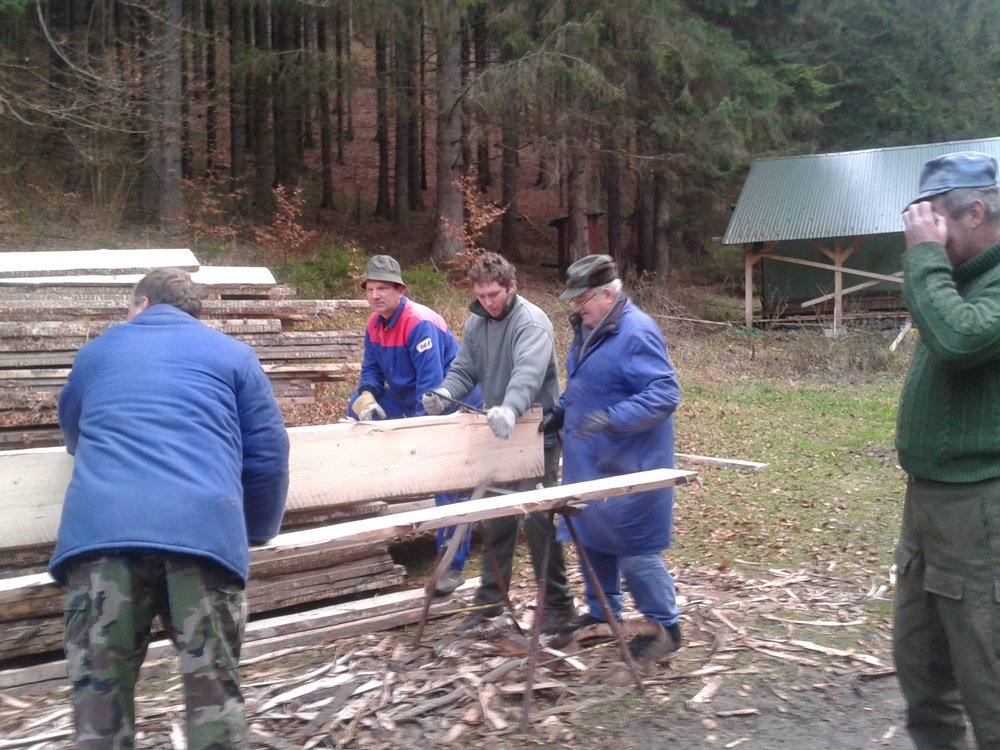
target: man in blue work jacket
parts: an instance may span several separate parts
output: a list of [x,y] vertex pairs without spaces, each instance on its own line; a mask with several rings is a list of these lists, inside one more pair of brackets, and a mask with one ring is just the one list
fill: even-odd
[[[351,416],[361,420],[394,419],[427,415],[419,395],[439,386],[460,345],[442,317],[436,312],[407,298],[399,263],[389,255],[375,255],[368,262],[365,276],[361,283],[372,311],[366,327],[364,355],[359,385],[351,397],[348,410]],[[470,549],[471,525],[451,565],[437,583],[436,592],[441,595],[451,594],[464,580],[462,573]],[[436,506],[451,504],[460,499],[456,492],[435,495]],[[438,551],[450,539],[455,527],[438,529],[437,540]],[[478,389],[465,400],[472,406],[481,407],[482,401]]]

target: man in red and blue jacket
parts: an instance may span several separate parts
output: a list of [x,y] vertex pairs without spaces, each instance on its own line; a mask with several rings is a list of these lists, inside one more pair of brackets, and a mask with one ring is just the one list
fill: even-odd
[[[370,258],[362,284],[372,312],[366,327],[364,356],[359,385],[349,400],[348,413],[359,420],[393,419],[426,415],[420,395],[439,386],[459,349],[459,343],[440,314],[405,297],[406,288],[398,262],[389,255],[377,255]],[[449,569],[437,583],[437,593],[449,594],[463,582],[462,570],[469,553],[471,534],[469,530]],[[438,506],[454,503],[460,499],[454,492],[434,496]],[[438,530],[437,544],[439,550],[453,534],[454,526]],[[478,389],[465,400],[472,406],[482,407],[482,399]]]

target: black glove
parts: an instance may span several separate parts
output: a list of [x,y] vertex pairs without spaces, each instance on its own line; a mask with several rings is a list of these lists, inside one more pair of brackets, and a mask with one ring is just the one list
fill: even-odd
[[564,419],[564,412],[557,407],[552,407],[544,412],[543,417],[538,426],[538,432],[546,434],[552,434],[563,428]]
[[603,431],[609,430],[611,426],[610,417],[606,411],[602,410],[595,410],[585,414],[576,430],[577,435],[582,437],[591,436]]

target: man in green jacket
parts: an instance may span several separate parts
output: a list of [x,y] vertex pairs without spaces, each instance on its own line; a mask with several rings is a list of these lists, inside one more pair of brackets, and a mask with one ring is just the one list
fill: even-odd
[[1000,196],[995,159],[984,153],[965,152],[944,155],[925,163],[918,196],[903,213],[907,249],[903,257],[905,301],[921,335],[900,397],[896,442],[901,467],[909,474],[900,535],[894,557],[897,579],[894,603],[894,653],[899,681],[907,703],[907,729],[919,750],[966,748],[966,714],[980,748],[1000,748],[1000,428]]

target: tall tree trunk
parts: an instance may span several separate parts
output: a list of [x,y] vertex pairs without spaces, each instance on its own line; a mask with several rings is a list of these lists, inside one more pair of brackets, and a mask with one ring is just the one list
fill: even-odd
[[145,42],[138,45],[139,63],[143,84],[143,93],[140,104],[140,117],[142,137],[142,163],[140,181],[140,217],[151,224],[156,221],[160,211],[160,172],[162,164],[162,148],[161,127],[163,120],[161,109],[162,101],[155,49],[156,45],[149,42],[153,39],[153,20],[148,14],[141,14],[137,17],[138,35]]
[[622,219],[621,178],[621,168],[617,143],[611,126],[606,126],[603,130],[602,139],[601,176],[605,199],[607,231],[607,251],[622,267],[621,248],[620,238]]
[[180,180],[181,160],[181,29],[183,0],[165,0],[165,22],[163,30],[163,88],[162,103],[163,125],[163,169],[161,182],[159,219],[161,231],[172,232],[179,230],[183,211]]
[[658,171],[653,178],[653,254],[651,267],[647,269],[664,275],[669,271],[670,263],[669,230],[670,218],[669,200],[670,196],[670,189],[669,178]]
[[[319,107],[321,151],[322,194],[319,208],[334,211],[333,164],[333,138],[327,78],[322,76],[317,92]],[[317,46],[319,59],[323,70],[327,70],[327,59],[328,49],[327,38],[328,32],[327,19],[328,9],[320,6],[316,11]]]
[[276,185],[294,185],[304,170],[304,163],[301,147],[300,128],[303,97],[297,82],[301,61],[298,40],[299,14],[294,3],[283,3],[272,7],[272,46],[278,57],[277,69],[273,85],[274,168]]
[[637,273],[655,270],[655,246],[654,209],[655,185],[651,169],[642,157],[652,154],[651,136],[644,125],[640,125],[636,134],[636,151],[641,159],[636,171],[636,192],[634,210],[634,233],[635,244],[632,254],[632,260]]
[[500,251],[504,256],[515,262],[523,261],[519,243],[519,218],[518,195],[519,168],[518,139],[518,112],[509,109],[502,115],[501,130],[501,202],[506,209],[501,218],[501,228]]
[[[471,44],[470,37],[471,33],[467,21],[463,19],[461,23],[459,52],[460,86],[465,87],[471,75]],[[463,99],[461,106],[462,110],[461,127],[461,160],[463,171],[468,169],[473,163],[471,152],[471,139],[470,134],[471,120],[468,99]]]
[[345,89],[347,85],[344,74],[345,67],[344,63],[345,49],[344,51],[345,19],[339,2],[334,10],[335,67],[335,103],[334,107],[336,118],[336,135],[337,153],[336,158],[339,165],[345,165],[345,144],[347,137],[345,117]]
[[[473,50],[474,76],[478,78],[484,74],[488,68],[488,50],[489,38],[486,21],[487,6],[483,4],[475,8],[470,22]],[[479,116],[476,141],[476,168],[477,186],[480,193],[486,193],[493,184],[489,144],[490,138],[488,117]]]
[[585,158],[581,144],[572,138],[568,151],[567,198],[568,209],[569,253],[568,262],[571,263],[589,254],[588,212],[590,207],[586,192]]
[[[252,103],[247,117],[252,121],[254,160],[254,175],[253,206],[256,213],[261,216],[271,216],[274,211],[274,201],[273,190],[275,186],[273,131],[271,127],[271,80],[267,67],[255,63],[251,88]],[[271,57],[270,5],[259,4],[254,7],[253,17],[254,23],[253,31],[257,57],[267,58]]]
[[229,91],[229,138],[230,168],[230,191],[235,192],[244,186],[247,166],[246,83],[247,79],[245,63],[241,58],[242,50],[246,48],[247,26],[246,8],[243,4],[236,2],[228,2],[229,20],[229,56],[231,65]]
[[387,44],[384,32],[376,30],[375,37],[376,114],[376,132],[375,137],[378,153],[377,176],[377,197],[374,215],[387,219],[392,218],[390,194],[390,151],[389,146],[388,79]]
[[410,123],[414,114],[412,95],[413,89],[411,51],[408,40],[398,38],[395,44],[394,66],[395,122],[394,198],[395,211],[393,217],[396,224],[402,226],[406,224],[410,210],[410,190],[409,169],[411,154]]
[[205,129],[206,146],[205,163],[205,177],[211,180],[214,175],[216,154],[218,148],[217,111],[217,83],[216,56],[218,40],[216,31],[215,0],[205,0],[205,13],[204,17],[206,40],[205,63],[205,84],[208,98],[207,99]]
[[[181,50],[180,107],[181,179],[186,180],[193,180],[193,150],[191,134],[192,100],[199,100],[199,94],[195,70],[197,69],[196,56],[196,51],[189,35],[180,35]],[[200,106],[200,102],[195,102],[196,111]]]
[[461,108],[459,100],[461,76],[460,65],[460,39],[461,19],[456,0],[441,0],[437,9],[439,20],[436,36],[438,55],[437,88],[437,219],[432,253],[435,260],[444,261],[455,258],[463,248],[462,234],[464,225],[463,195],[460,188],[461,172]]
[[[426,62],[427,58],[426,39],[427,16],[425,4],[421,4],[420,11],[419,58],[419,65],[418,69],[419,79],[418,99],[419,103],[419,145],[419,189],[422,193],[428,190],[427,167],[427,127],[428,113],[426,100],[427,90]],[[421,197],[421,209],[423,203]]]

